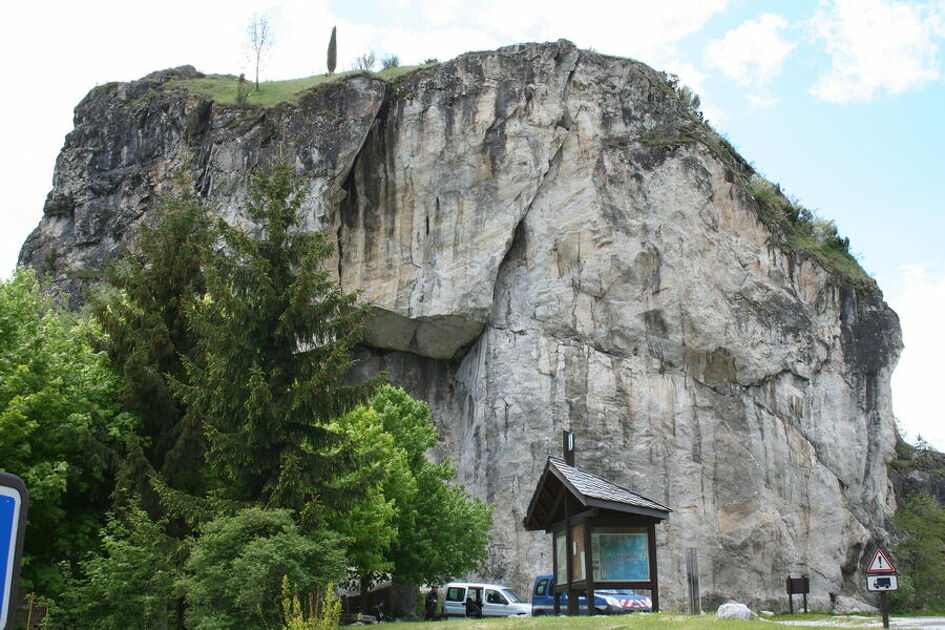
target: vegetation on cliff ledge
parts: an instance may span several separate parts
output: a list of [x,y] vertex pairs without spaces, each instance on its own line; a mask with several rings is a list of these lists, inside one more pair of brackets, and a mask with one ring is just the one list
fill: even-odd
[[[418,66],[404,66],[390,67],[374,73],[356,70],[329,75],[325,74],[315,75],[303,78],[279,81],[264,81],[259,83],[259,88],[247,95],[244,104],[252,106],[270,106],[285,102],[296,102],[305,91],[324,84],[340,81],[359,75],[370,75],[386,81],[390,81],[431,64]],[[172,80],[167,83],[168,88],[181,87],[194,94],[204,96],[222,104],[234,105],[238,104],[239,78],[231,75],[212,74],[193,78]]]

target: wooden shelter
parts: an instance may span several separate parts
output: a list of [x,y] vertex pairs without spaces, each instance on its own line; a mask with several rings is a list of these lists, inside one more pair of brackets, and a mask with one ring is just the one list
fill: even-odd
[[524,523],[526,530],[544,530],[553,535],[554,612],[560,614],[560,593],[568,592],[568,615],[579,615],[578,596],[586,594],[587,602],[594,602],[594,591],[600,589],[645,589],[650,591],[653,611],[659,611],[659,593],[657,575],[655,525],[669,517],[670,508],[575,466],[573,460],[573,435],[565,433],[565,454],[569,460],[549,456],[528,508]]

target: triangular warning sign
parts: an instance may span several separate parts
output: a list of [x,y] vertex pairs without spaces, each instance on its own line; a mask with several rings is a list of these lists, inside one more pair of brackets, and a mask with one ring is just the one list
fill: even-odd
[[881,549],[877,548],[867,569],[867,573],[890,573],[897,571],[886,555]]

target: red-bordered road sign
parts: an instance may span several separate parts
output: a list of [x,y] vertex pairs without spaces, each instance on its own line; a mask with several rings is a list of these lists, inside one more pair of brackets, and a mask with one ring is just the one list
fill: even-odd
[[868,574],[889,573],[897,572],[893,564],[881,549],[877,548],[869,565],[866,571]]

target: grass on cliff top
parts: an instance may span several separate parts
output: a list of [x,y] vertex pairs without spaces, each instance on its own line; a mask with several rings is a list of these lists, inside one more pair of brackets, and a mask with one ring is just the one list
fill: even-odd
[[[371,73],[352,71],[336,73],[332,75],[322,74],[303,78],[280,81],[260,81],[260,91],[253,88],[247,99],[246,105],[269,106],[284,102],[295,102],[303,92],[315,86],[332,82],[358,74],[369,74],[383,80],[389,81],[425,66],[400,66]],[[202,95],[222,104],[236,104],[238,78],[231,75],[206,75],[199,78],[175,80],[168,83],[168,87],[182,87],[194,94]]]
[[[712,615],[704,615],[700,617],[680,616],[668,614],[634,614],[618,616],[574,617],[535,617],[474,620],[453,620],[418,624],[414,622],[405,622],[384,624],[385,630],[487,630],[678,630],[754,630],[795,627],[764,620],[752,621],[718,620]],[[817,618],[810,616],[806,621],[824,621],[824,626],[803,626],[807,630],[826,629],[837,630],[836,618],[824,616]]]
[[797,202],[786,197],[777,186],[773,185],[757,173],[750,177],[747,186],[749,192],[761,206],[764,218],[769,222],[779,225],[783,231],[787,247],[797,252],[808,255],[837,277],[845,279],[846,283],[858,289],[870,292],[878,292],[877,284],[863,269],[849,250],[849,239],[840,237],[835,222],[821,218]]

